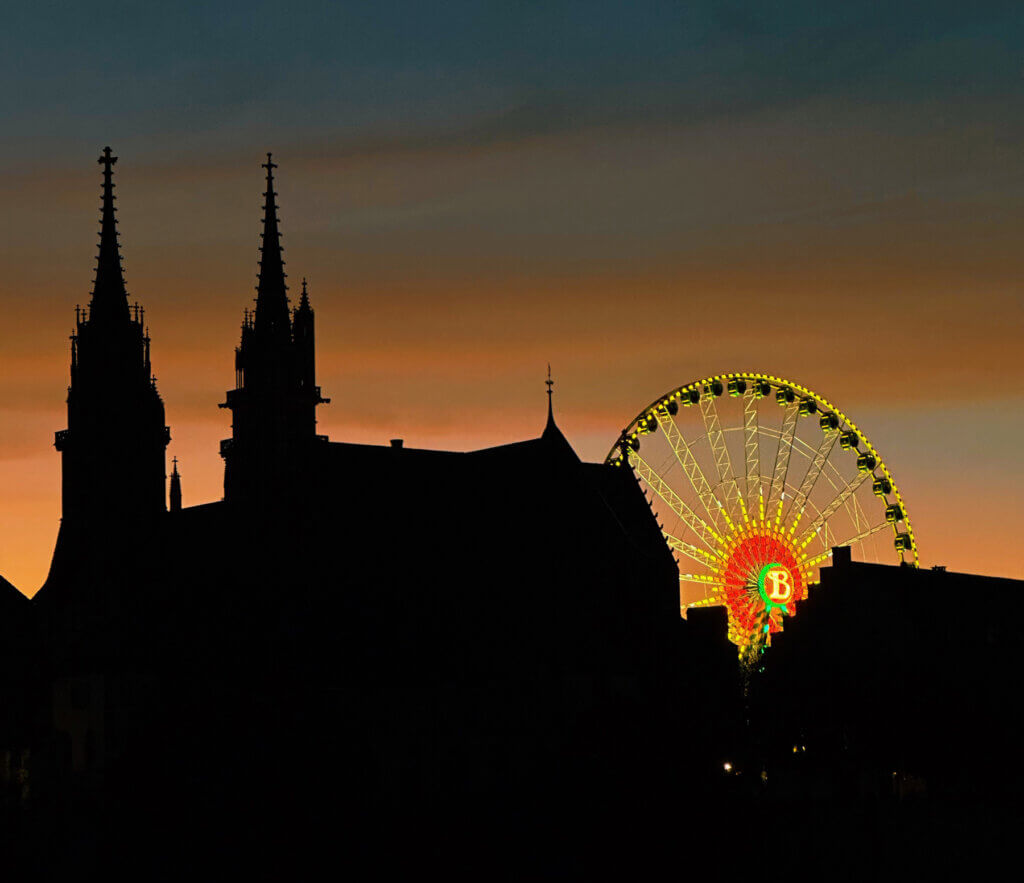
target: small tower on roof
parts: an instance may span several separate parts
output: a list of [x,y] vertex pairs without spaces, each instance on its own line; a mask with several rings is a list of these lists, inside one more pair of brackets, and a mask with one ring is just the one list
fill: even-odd
[[545,382],[548,401],[547,421],[540,438],[553,444],[555,448],[570,456],[573,460],[578,461],[578,457],[556,423],[553,414],[553,390],[554,382],[552,378],[550,363],[548,366],[548,373]]
[[268,500],[288,495],[298,489],[307,447],[317,441],[315,408],[328,400],[322,397],[315,376],[314,316],[305,281],[299,307],[292,313],[289,307],[273,171],[278,167],[268,152],[266,164],[266,190],[255,310],[243,319],[240,345],[236,350],[236,389],[229,391],[222,407],[232,410],[232,438],[221,442],[221,453],[225,460],[225,498],[230,501],[250,499],[254,493]]
[[178,458],[174,457],[172,461],[173,465],[169,495],[169,512],[181,512],[182,504],[181,478],[178,469]]
[[550,362],[547,367],[547,377],[545,384],[547,387],[548,411],[547,422],[545,431],[555,426],[553,415],[553,387],[554,383],[551,372]]
[[300,304],[293,314],[293,338],[298,365],[299,385],[307,395],[311,393],[316,402],[323,402],[315,383],[315,334],[314,313],[311,307],[308,295],[307,280],[303,277]]

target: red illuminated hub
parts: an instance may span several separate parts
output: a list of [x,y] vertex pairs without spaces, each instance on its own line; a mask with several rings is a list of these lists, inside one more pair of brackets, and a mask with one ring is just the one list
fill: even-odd
[[762,526],[757,529],[744,530],[729,544],[726,557],[718,571],[718,576],[724,588],[726,601],[730,614],[731,626],[739,633],[752,637],[758,633],[772,634],[782,630],[783,615],[794,615],[796,603],[806,597],[807,583],[793,544],[780,532]]

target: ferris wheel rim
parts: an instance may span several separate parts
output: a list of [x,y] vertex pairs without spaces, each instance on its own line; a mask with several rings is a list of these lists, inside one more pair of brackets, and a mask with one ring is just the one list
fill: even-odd
[[844,412],[825,397],[798,382],[774,375],[756,372],[733,372],[713,375],[675,387],[655,399],[638,413],[621,432],[605,459],[605,464],[620,466],[624,457],[623,448],[629,441],[638,439],[641,434],[639,428],[640,422],[656,419],[656,409],[667,405],[670,401],[679,399],[684,391],[694,390],[702,394],[704,387],[717,382],[727,384],[729,380],[766,381],[776,388],[787,388],[812,399],[831,413],[835,414],[856,436],[875,460],[875,465],[869,474],[880,469],[892,489],[892,494],[903,515],[902,520],[910,542],[911,566],[919,567],[919,554],[911,520],[898,486],[887,465],[861,428]]

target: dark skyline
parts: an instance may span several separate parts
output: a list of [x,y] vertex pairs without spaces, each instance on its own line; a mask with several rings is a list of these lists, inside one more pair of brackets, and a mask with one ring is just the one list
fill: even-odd
[[401,2],[359,13],[329,5],[187,5],[163,12],[61,4],[15,10],[0,41],[5,79],[0,263],[3,267],[0,393],[0,572],[29,594],[41,584],[57,532],[60,472],[51,434],[63,425],[68,333],[92,280],[99,202],[95,155],[108,142],[118,155],[119,217],[129,294],[146,305],[157,374],[184,480],[186,505],[219,498],[226,415],[215,406],[230,383],[239,314],[254,294],[264,152],[275,153],[283,239],[293,301],[305,275],[317,307],[319,376],[334,402],[319,410],[322,429],[338,439],[466,450],[535,435],[542,423],[544,367],[553,363],[561,426],[584,459],[601,460],[632,414],[665,389],[720,371],[764,370],[802,382],[841,405],[871,436],[903,487],[927,564],[1018,577],[1016,496],[1024,487],[1014,448],[1024,423],[1013,382],[1022,321],[1021,14],[1012,4],[930,4],[926,18],[909,3],[872,11],[793,3],[768,11],[755,4],[446,4],[436,11]]

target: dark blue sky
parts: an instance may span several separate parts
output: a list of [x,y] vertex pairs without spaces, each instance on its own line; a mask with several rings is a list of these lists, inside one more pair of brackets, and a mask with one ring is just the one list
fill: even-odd
[[123,146],[168,154],[202,145],[232,150],[236,139],[272,140],[278,144],[403,136],[479,139],[524,136],[603,125],[687,125],[694,121],[822,99],[845,104],[1005,101],[1007,117],[1021,111],[1024,15],[1017,3],[626,2],[401,2],[370,3],[45,3],[10,6],[0,38],[0,74],[4,80],[2,148],[8,159],[23,153],[26,143],[115,140]]

